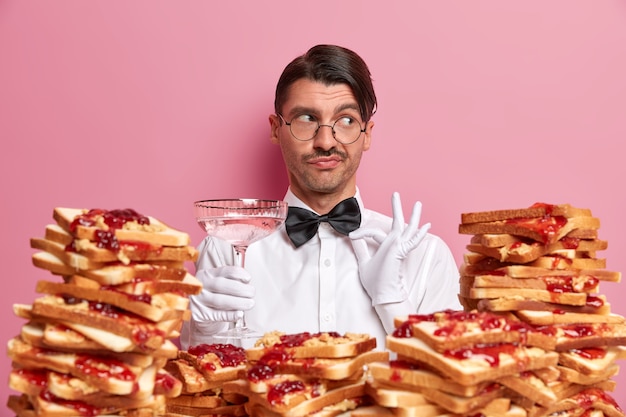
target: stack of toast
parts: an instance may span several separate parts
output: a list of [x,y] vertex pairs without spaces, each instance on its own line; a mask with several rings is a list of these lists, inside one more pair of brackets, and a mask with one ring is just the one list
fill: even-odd
[[521,322],[491,312],[442,311],[426,315],[413,315],[395,318],[396,329],[392,335],[387,336],[387,348],[396,354],[397,358],[385,363],[376,363],[369,365],[372,379],[368,384],[368,392],[375,400],[377,405],[391,409],[394,415],[410,416],[473,415],[477,414],[511,416],[526,415],[523,409],[505,396],[506,385],[501,381],[514,381],[542,397],[546,384],[555,377],[555,372],[546,371],[558,365],[558,354],[553,351],[554,339],[547,334]]
[[368,363],[388,360],[388,352],[376,350],[376,339],[366,334],[340,334],[332,332],[287,334],[280,332],[271,332],[258,340],[255,347],[247,349],[248,368],[240,379],[225,383],[223,387],[224,393],[246,396],[245,410],[249,416],[274,417],[280,416],[299,417],[310,415],[329,417],[350,411],[362,405],[366,398],[365,391],[366,372],[365,367]]
[[606,415],[624,415],[606,391],[613,391],[615,384],[610,378],[618,372],[617,360],[625,358],[626,328],[624,317],[611,312],[609,304],[599,288],[600,282],[620,282],[621,273],[606,270],[606,260],[598,257],[598,252],[607,248],[607,242],[598,238],[599,220],[587,209],[575,208],[568,204],[556,205],[539,203],[527,208],[467,213],[461,215],[460,233],[473,235],[460,270],[461,280],[460,300],[466,310],[498,313],[521,321],[552,336],[558,361],[554,367],[556,377],[548,381],[543,398],[531,391],[516,390],[509,380],[500,380],[508,397],[527,410],[529,415],[547,415],[558,412],[562,415],[574,415],[581,407],[576,398],[586,397],[589,409],[599,409]]
[[185,269],[185,263],[197,259],[197,250],[189,245],[190,240],[187,234],[172,228],[152,217],[142,215],[131,209],[116,210],[56,208],[53,213],[54,223],[45,228],[45,238],[31,238],[31,246],[39,251],[32,255],[33,265],[52,273],[54,279],[38,281],[36,291],[41,295],[30,304],[14,304],[14,313],[27,321],[19,335],[8,341],[7,352],[12,361],[9,383],[11,388],[22,394],[10,396],[8,405],[18,417],[43,416],[121,415],[136,417],[160,415],[164,410],[166,398],[179,396],[183,384],[165,369],[167,361],[177,356],[178,348],[173,342],[184,320],[189,319],[188,295],[200,293],[203,285]]
[[245,415],[244,403],[248,400],[245,396],[234,393],[226,393],[222,388],[226,382],[239,379],[247,368],[247,361],[245,349],[229,344],[202,344],[189,347],[187,351],[179,351],[176,359],[169,360],[165,368],[183,383],[181,395],[166,399],[166,412],[165,417],[224,416],[235,417]]

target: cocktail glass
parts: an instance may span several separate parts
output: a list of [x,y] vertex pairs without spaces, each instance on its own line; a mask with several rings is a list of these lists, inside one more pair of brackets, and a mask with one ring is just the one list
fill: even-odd
[[[236,265],[245,267],[245,261],[246,251],[249,245],[272,234],[286,219],[288,206],[286,202],[277,200],[251,199],[219,199],[215,200],[202,200],[194,202],[194,207],[196,219],[201,228],[209,235],[229,242],[234,250]],[[246,326],[245,315],[230,329],[213,336],[219,339],[231,339],[233,343],[242,346],[242,339],[259,338],[262,334]]]

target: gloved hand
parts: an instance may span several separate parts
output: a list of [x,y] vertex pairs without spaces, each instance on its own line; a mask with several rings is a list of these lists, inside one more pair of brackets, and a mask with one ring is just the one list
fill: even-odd
[[[392,196],[393,221],[391,231],[387,234],[381,230],[375,229],[360,228],[350,233],[349,237],[353,240],[353,246],[358,260],[360,281],[372,300],[372,305],[376,306],[381,304],[402,302],[408,298],[408,291],[405,280],[401,273],[401,263],[412,250],[416,248],[426,235],[431,226],[429,222],[420,228],[418,226],[420,220],[422,206],[420,201],[415,203],[408,226],[405,223],[399,194],[395,192]],[[374,254],[370,254],[364,238],[372,238],[380,245]]]
[[243,317],[243,312],[251,309],[254,305],[255,288],[250,283],[251,275],[243,268],[235,266],[222,266],[214,268],[202,269],[197,270],[196,277],[203,283],[203,289],[200,294],[190,296],[190,308],[193,320],[197,322],[217,321],[226,322],[234,322]]

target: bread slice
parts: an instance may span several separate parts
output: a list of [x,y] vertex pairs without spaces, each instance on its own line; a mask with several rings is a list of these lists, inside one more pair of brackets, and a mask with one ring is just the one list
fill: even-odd
[[269,365],[274,373],[291,374],[315,378],[335,380],[343,380],[353,378],[358,373],[362,372],[363,368],[372,363],[378,361],[387,361],[389,358],[389,353],[385,351],[370,351],[359,354],[353,357],[339,358],[291,358],[287,355],[274,355],[272,349],[269,356],[262,357],[256,362],[252,363],[248,370],[248,379],[251,379],[256,366],[260,366]]
[[587,269],[575,270],[553,269],[523,265],[517,265],[502,263],[493,259],[485,258],[486,262],[479,264],[463,264],[460,269],[461,275],[468,276],[487,275],[506,276],[514,278],[538,278],[544,276],[575,276],[583,278],[592,277],[601,281],[618,282],[621,280],[621,272],[610,271],[603,269]]
[[76,277],[73,281],[66,283],[57,283],[49,281],[38,281],[36,288],[37,293],[50,294],[62,294],[66,297],[71,297],[114,306],[126,311],[155,322],[176,319],[183,319],[188,306],[188,298],[172,294],[157,294],[153,295],[148,293],[138,294],[127,293],[112,286],[103,287],[93,281]]
[[534,347],[515,346],[511,344],[487,345],[482,348],[474,348],[470,347],[444,354],[438,352],[431,348],[423,341],[417,338],[400,338],[392,336],[387,336],[387,348],[399,354],[427,364],[449,378],[454,380],[463,385],[473,385],[482,382],[525,371],[557,365],[558,353]]
[[247,364],[246,353],[244,349],[230,344],[201,344],[196,346],[192,346],[186,351],[181,350],[178,354],[179,359],[183,359],[203,375],[206,380],[210,382],[221,381],[226,381],[238,378],[239,374],[245,371]]
[[[71,374],[87,382],[100,390],[111,394],[126,395],[133,393],[136,388],[136,384],[143,370],[118,361],[85,354],[66,353],[33,347],[18,338],[14,338],[8,341],[7,353],[14,362],[26,368],[46,369],[65,374]],[[99,369],[98,373],[94,372],[95,368]]]
[[184,359],[177,358],[168,361],[163,368],[183,383],[182,392],[184,394],[190,394],[205,393],[221,387],[223,381],[207,381],[203,374],[197,370],[194,366]]
[[576,306],[584,306],[587,302],[587,293],[561,293],[543,290],[528,288],[492,288],[470,288],[468,293],[461,292],[461,295],[474,299],[489,299],[502,298],[514,296],[520,299],[530,299],[543,302]]
[[370,364],[369,371],[372,378],[380,384],[397,389],[403,389],[412,392],[418,392],[423,388],[432,388],[455,395],[467,397],[477,395],[488,387],[492,381],[486,381],[475,384],[460,384],[455,380],[440,374],[436,370],[430,369],[424,365],[407,358],[403,358],[384,363],[379,362]]
[[132,261],[178,261],[183,262],[196,260],[198,255],[198,250],[191,246],[165,246],[160,244],[137,241],[132,241],[120,240],[118,244],[110,248],[98,242],[85,239],[77,239],[64,229],[57,225],[46,225],[45,240],[54,242],[71,251],[83,255],[91,261],[103,263],[119,261],[127,265]]
[[580,306],[576,306],[540,301],[533,299],[512,295],[491,299],[482,299],[474,300],[477,304],[475,308],[481,311],[489,311],[498,312],[527,310],[532,311],[542,311],[553,312],[558,314],[569,313],[585,314],[606,315],[610,314],[610,303],[607,302],[605,296],[601,295],[587,295],[586,303]]
[[583,324],[576,323],[572,324],[558,324],[551,326],[555,330],[556,344],[555,351],[562,352],[574,349],[591,348],[598,347],[619,346],[626,345],[626,324],[591,323]]
[[544,311],[521,310],[516,312],[516,315],[526,322],[534,326],[546,326],[556,324],[566,324],[581,323],[579,324],[596,323],[619,324],[626,322],[623,316],[616,314],[608,314],[604,315],[598,314],[567,312],[557,312],[559,313]]
[[209,416],[240,417],[248,416],[247,415],[243,404],[230,404],[212,408],[196,407],[169,403],[171,404],[166,404],[166,413],[163,414],[163,417],[205,417]]
[[365,392],[374,400],[376,404],[386,407],[392,408],[403,407],[412,407],[432,404],[423,395],[417,392],[412,392],[404,389],[400,389],[386,385],[380,382],[376,376],[373,376],[373,379],[367,382],[365,388]]
[[[70,276],[78,273],[103,285],[118,285],[126,283],[131,283],[141,278],[141,281],[182,281],[189,275],[188,271],[184,268],[183,262],[172,261],[156,262],[132,262],[127,265],[120,263],[107,264],[97,269],[83,269],[72,267],[69,262],[65,263],[57,256],[49,252],[41,251],[43,252],[37,252],[32,255],[33,264],[38,267],[49,271],[56,275],[66,276]],[[82,262],[88,264],[89,260],[81,255],[72,254],[83,258]],[[64,251],[60,256],[73,255]],[[80,265],[80,261],[75,263]]]
[[530,239],[545,244],[552,244],[563,238],[576,229],[600,229],[600,220],[596,218],[588,216],[575,217],[567,218],[559,216],[548,216],[546,217],[539,217],[519,218],[485,222],[475,223],[466,223],[460,224],[458,230],[460,234],[469,234],[473,235],[482,234],[508,234]]
[[618,359],[626,359],[626,348],[622,346],[611,346],[607,347],[601,346],[599,347],[585,347],[562,352],[559,353],[559,365],[566,367],[587,375],[596,375],[611,367]]
[[365,352],[372,350],[376,347],[376,338],[367,334],[347,333],[343,335],[332,332],[287,334],[283,332],[275,331],[266,334],[256,342],[255,347],[246,350],[246,354],[249,361],[257,361],[271,349],[278,349],[285,350],[291,358],[332,358],[353,357]]
[[[476,252],[497,259],[502,262],[508,262],[524,264],[532,261],[542,256],[565,250],[574,250],[580,252],[593,252],[607,249],[608,245],[608,241],[598,240],[584,240],[565,237],[554,243],[546,245],[539,242],[534,241],[527,243],[520,240],[498,247],[485,246],[479,243],[471,243],[466,245],[466,249],[471,252]],[[479,240],[474,235],[472,242]]]
[[[189,235],[171,227],[151,216],[143,216],[130,210],[103,210],[95,209],[89,210],[85,209],[57,207],[53,212],[53,217],[57,224],[77,238],[95,241],[95,234],[101,230],[113,232],[118,240],[135,241],[168,246],[184,246],[189,245],[190,241]],[[113,221],[107,222],[107,218]]]
[[302,417],[319,411],[327,407],[341,403],[346,400],[355,399],[365,395],[365,384],[364,379],[354,384],[345,385],[327,391],[319,395],[314,393],[315,385],[303,383],[297,385],[302,389],[290,388],[283,386],[276,386],[274,390],[263,394],[258,394],[250,391],[247,382],[240,380],[232,380],[224,383],[223,389],[225,393],[232,392],[247,396],[249,400],[247,407],[259,407],[281,415],[285,417]]
[[464,224],[489,222],[512,219],[527,218],[540,218],[548,216],[559,216],[568,218],[575,217],[588,217],[592,215],[591,210],[584,208],[578,208],[574,207],[569,204],[561,204],[557,205],[542,203],[536,203],[531,206],[526,208],[509,209],[462,213],[461,216],[461,223]]
[[539,377],[531,371],[527,371],[514,375],[507,376],[497,379],[497,382],[503,385],[522,396],[535,402],[536,403],[546,407],[551,405],[557,401],[557,397],[548,384],[547,384]]
[[552,335],[532,327],[522,321],[515,319],[510,319],[500,314],[489,312],[467,311],[444,311],[426,315],[412,315],[395,318],[396,332],[407,335],[403,327],[409,327],[411,335],[420,339],[436,351],[441,352],[478,344],[517,343],[540,347],[547,350],[553,349],[555,345]]
[[479,288],[521,288],[545,290],[556,292],[560,292],[595,293],[599,292],[599,280],[591,276],[585,276],[579,277],[573,274],[569,276],[558,275],[556,276],[544,276],[536,278],[512,278],[507,276],[489,275],[479,275],[471,277],[465,276],[460,277],[463,285]]
[[619,365],[615,364],[612,364],[603,369],[598,372],[587,374],[565,366],[557,366],[561,375],[563,380],[572,383],[582,385],[587,385],[587,386],[611,379],[611,378],[619,373]]
[[[178,320],[163,321],[156,323],[128,313],[109,305],[96,303],[81,299],[67,298],[54,295],[45,295],[34,300],[32,307],[32,312],[35,317],[45,321],[50,319],[62,321],[67,327],[71,323],[111,333],[130,340],[133,344],[142,348],[147,351],[159,349],[163,344],[166,338],[170,338],[174,331],[178,329],[182,322]],[[85,333],[83,328],[80,332]]]

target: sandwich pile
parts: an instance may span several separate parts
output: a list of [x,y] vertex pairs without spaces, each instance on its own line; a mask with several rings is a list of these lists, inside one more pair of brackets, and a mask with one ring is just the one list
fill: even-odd
[[622,316],[612,313],[604,295],[599,293],[599,281],[620,282],[621,274],[605,270],[605,260],[596,256],[596,252],[607,248],[607,242],[598,239],[599,220],[588,210],[565,205],[536,204],[528,208],[462,214],[459,233],[473,235],[460,270],[460,299],[465,311],[444,311],[429,315],[414,315],[396,318],[396,331],[386,339],[388,349],[397,353],[397,360],[369,366],[373,378],[367,389],[378,404],[392,410],[394,415],[436,416],[440,415],[555,416],[624,416],[623,411],[608,392],[615,391],[615,382],[610,378],[618,372],[617,360],[626,358],[626,327]]
[[186,270],[185,263],[197,259],[197,250],[189,245],[189,236],[168,226],[152,217],[142,215],[131,209],[119,210],[56,208],[53,212],[54,223],[45,227],[45,238],[31,238],[31,247],[38,250],[32,257],[34,266],[51,272],[54,279],[38,281],[36,291],[41,295],[30,304],[14,304],[14,313],[27,321],[17,336],[8,341],[7,352],[13,363],[8,385],[22,395],[10,395],[8,406],[18,417],[43,416],[77,416],[118,415],[137,417],[160,415],[165,411],[165,398],[179,396],[183,384],[165,369],[168,360],[177,357],[178,349],[172,340],[178,336],[182,321],[188,319],[188,295],[200,293],[202,287],[200,282]]
[[279,332],[272,332],[259,339],[255,347],[246,350],[248,365],[247,369],[240,379],[225,383],[223,387],[224,393],[238,394],[247,398],[245,409],[248,415],[272,417],[282,416],[297,417],[310,415],[321,416],[333,416],[359,407],[366,401],[365,386],[366,378],[365,365],[372,362],[388,360],[388,352],[375,350],[376,339],[366,334],[347,333],[341,334],[332,332],[287,334]]

